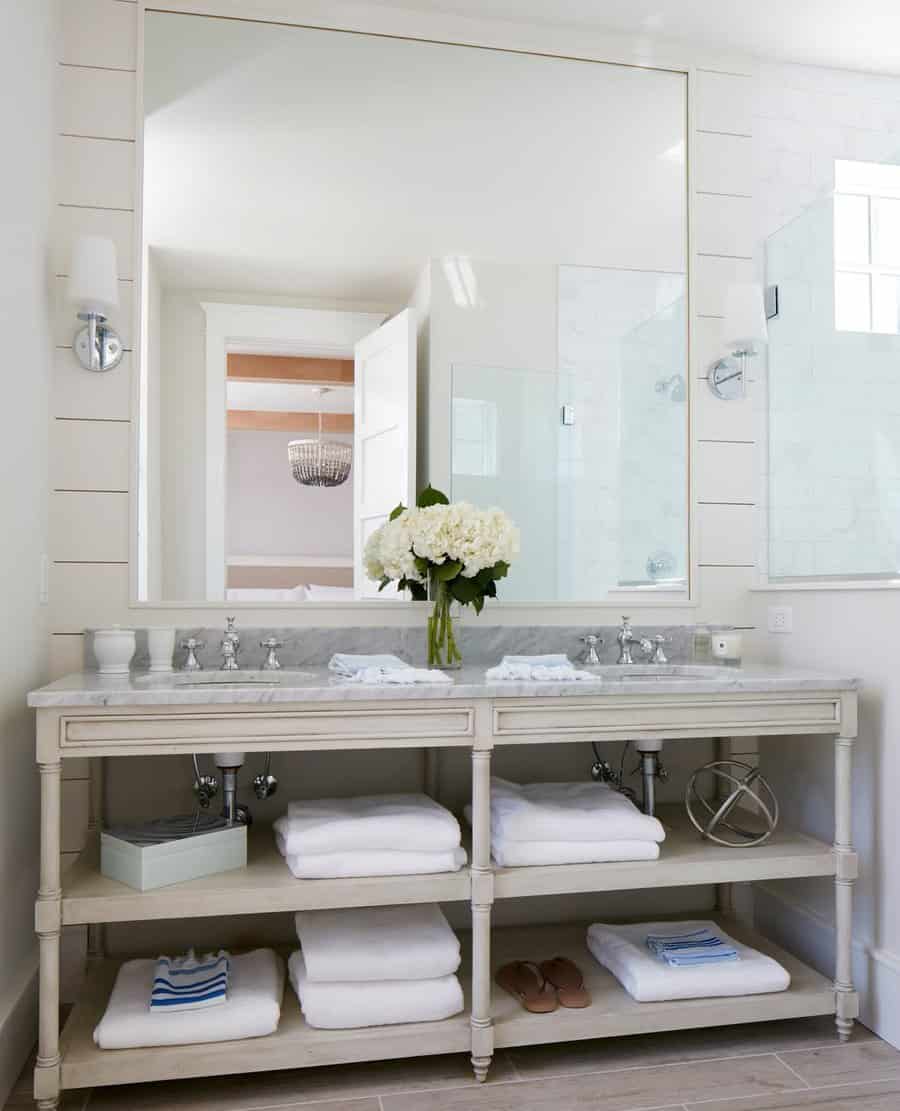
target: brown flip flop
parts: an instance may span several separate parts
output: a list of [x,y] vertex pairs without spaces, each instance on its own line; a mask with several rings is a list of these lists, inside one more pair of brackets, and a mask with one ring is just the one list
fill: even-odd
[[539,968],[546,981],[557,989],[559,1002],[563,1007],[577,1009],[585,1008],[591,1005],[591,997],[584,985],[583,975],[575,963],[563,956],[541,962]]
[[495,974],[496,983],[520,1001],[524,1009],[532,1013],[549,1013],[555,1011],[559,1004],[557,994],[552,985],[548,983],[539,966],[531,962],[515,961],[501,967]]

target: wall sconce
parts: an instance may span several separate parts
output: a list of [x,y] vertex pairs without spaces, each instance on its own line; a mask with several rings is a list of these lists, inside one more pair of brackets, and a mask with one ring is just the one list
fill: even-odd
[[115,244],[110,240],[99,236],[81,236],[76,241],[73,250],[68,287],[68,300],[76,307],[78,319],[87,322],[75,335],[73,347],[80,364],[87,370],[102,372],[111,370],[120,364],[123,353],[122,343],[118,333],[106,324],[108,313],[118,307],[118,285]]
[[767,341],[767,326],[762,291],[757,283],[740,283],[727,287],[723,331],[727,344],[732,350],[732,356],[718,360],[709,370],[707,377],[710,388],[714,395],[722,400],[736,400],[746,397],[747,360],[758,353],[756,345]]

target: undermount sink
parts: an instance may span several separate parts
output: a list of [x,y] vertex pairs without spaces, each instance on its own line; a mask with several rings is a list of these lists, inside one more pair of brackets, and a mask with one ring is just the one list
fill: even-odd
[[140,676],[136,681],[143,682],[164,682],[175,687],[196,687],[211,686],[218,687],[275,686],[294,681],[312,678],[312,673],[300,671],[285,671],[242,670],[238,671],[203,671],[181,672],[173,674]]
[[637,681],[726,681],[736,676],[739,669],[712,665],[676,664],[642,664],[620,665],[612,664],[585,668],[590,672],[610,681]]

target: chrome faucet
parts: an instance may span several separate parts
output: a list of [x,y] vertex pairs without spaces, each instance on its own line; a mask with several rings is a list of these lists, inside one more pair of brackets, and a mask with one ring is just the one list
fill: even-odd
[[621,650],[617,663],[621,665],[630,665],[635,662],[632,656],[632,645],[637,645],[644,654],[649,658],[654,654],[654,646],[650,639],[645,637],[637,637],[634,633],[630,623],[630,617],[623,616],[623,622],[616,638]]
[[590,634],[581,638],[586,647],[579,661],[584,665],[593,666],[600,664],[600,660],[597,650],[597,646],[603,644],[602,638],[595,634]]
[[226,617],[226,629],[221,644],[223,659],[221,670],[226,671],[240,670],[239,660],[240,636],[236,630],[234,617]]

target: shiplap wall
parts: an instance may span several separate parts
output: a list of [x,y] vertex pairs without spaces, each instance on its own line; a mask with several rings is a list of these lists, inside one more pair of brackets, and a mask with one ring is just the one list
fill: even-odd
[[[136,325],[134,317],[136,156],[135,127],[138,4],[132,0],[64,0],[58,89],[57,188],[53,251],[58,293],[54,327],[55,360],[51,404],[51,665],[55,676],[81,667],[81,629],[101,624],[224,623],[224,610],[130,609],[128,551],[132,375]],[[756,581],[758,441],[761,411],[752,390],[747,400],[725,404],[713,398],[703,380],[708,364],[722,355],[721,324],[724,290],[730,281],[751,279],[756,235],[751,176],[753,104],[756,88],[752,67],[733,60],[663,57],[664,64],[694,68],[691,177],[693,216],[692,408],[693,470],[699,606],[642,611],[642,620],[669,623],[702,619],[749,625],[749,587]],[[70,349],[75,321],[63,298],[71,243],[82,232],[107,235],[117,243],[121,282],[121,308],[111,319],[124,336],[126,353],[120,368],[107,375],[83,372]],[[493,25],[490,41],[515,47],[546,40],[562,53],[604,55],[603,49],[583,34]],[[259,624],[406,623],[420,618],[408,613],[346,616],[336,607],[330,611],[261,611],[244,618]],[[86,768],[68,766],[65,849],[78,850],[87,804]],[[520,608],[493,611],[492,619],[506,624],[572,621],[571,613]],[[380,9],[378,30],[424,35],[424,16]],[[580,612],[577,620],[616,620],[618,605]],[[231,14],[257,14],[259,0],[234,1]],[[452,17],[444,17],[439,37],[453,37]],[[305,4],[296,2],[293,17],[303,22]],[[621,59],[621,42],[608,56]]]

